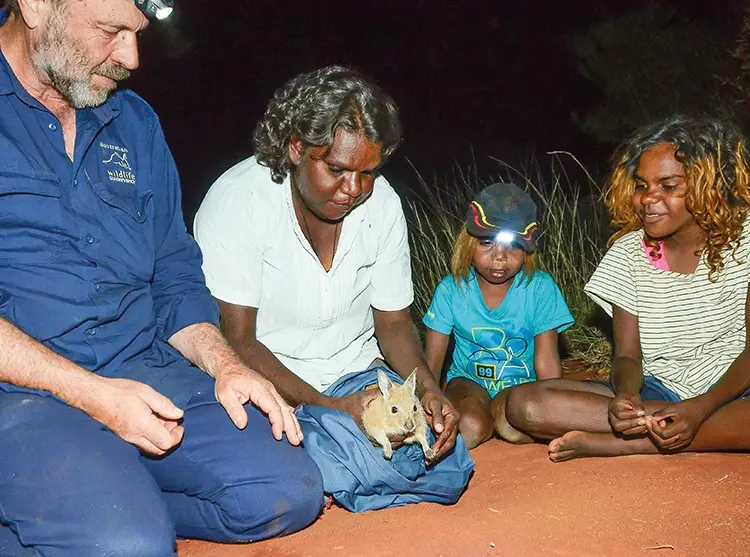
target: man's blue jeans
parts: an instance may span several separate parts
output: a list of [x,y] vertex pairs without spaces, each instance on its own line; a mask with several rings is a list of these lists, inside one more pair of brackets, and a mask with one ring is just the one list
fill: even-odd
[[266,416],[248,404],[249,426],[238,431],[213,396],[213,380],[206,375],[184,410],[185,436],[180,446],[165,458],[147,458],[93,419],[52,397],[0,391],[0,557],[170,557],[175,555],[175,536],[230,542],[252,541],[294,532],[310,524],[317,516],[324,500],[320,472],[304,450],[273,438]]

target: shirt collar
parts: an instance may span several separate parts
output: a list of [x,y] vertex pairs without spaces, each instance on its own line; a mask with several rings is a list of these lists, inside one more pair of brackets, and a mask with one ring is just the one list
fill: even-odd
[[[343,259],[353,246],[354,240],[365,218],[366,201],[350,212],[342,221],[339,239],[332,266],[328,273],[333,273]],[[297,219],[293,199],[292,192],[291,175],[288,174],[281,185],[284,189],[284,197],[287,205],[288,213],[294,232],[303,248],[312,255],[317,258],[304,235]]]

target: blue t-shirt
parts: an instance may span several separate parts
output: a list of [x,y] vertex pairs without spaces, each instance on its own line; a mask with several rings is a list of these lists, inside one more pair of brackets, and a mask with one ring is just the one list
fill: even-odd
[[534,365],[534,336],[555,329],[560,333],[574,324],[574,320],[559,289],[550,275],[537,269],[530,282],[519,272],[502,302],[495,310],[487,309],[473,268],[466,280],[457,285],[452,276],[445,277],[439,284],[423,321],[427,327],[445,335],[453,334],[455,339],[453,359],[448,372],[448,380],[458,377],[470,379],[483,386],[492,398],[505,388],[536,380]]

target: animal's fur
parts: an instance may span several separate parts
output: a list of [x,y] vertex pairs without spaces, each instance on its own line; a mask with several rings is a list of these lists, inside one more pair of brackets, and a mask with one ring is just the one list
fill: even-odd
[[427,440],[427,424],[423,408],[416,394],[416,368],[402,385],[392,382],[382,371],[378,371],[378,387],[380,391],[380,396],[373,400],[362,414],[362,422],[366,434],[373,443],[382,447],[384,458],[388,459],[392,457],[391,437],[409,435],[404,439],[404,443],[419,443],[422,448],[427,460],[432,460],[435,455]]

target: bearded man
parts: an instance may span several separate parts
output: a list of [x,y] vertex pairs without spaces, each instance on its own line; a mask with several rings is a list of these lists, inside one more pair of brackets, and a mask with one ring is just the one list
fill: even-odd
[[116,556],[159,557],[174,556],[176,536],[232,542],[257,540],[298,530],[314,520],[324,502],[320,472],[299,446],[302,436],[292,410],[269,382],[243,364],[218,330],[218,310],[204,283],[199,249],[184,227],[178,175],[155,113],[141,98],[129,91],[116,91],[117,84],[138,67],[137,35],[149,24],[143,0],[10,0],[0,14],[0,555],[60,557]]

